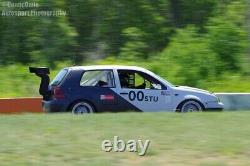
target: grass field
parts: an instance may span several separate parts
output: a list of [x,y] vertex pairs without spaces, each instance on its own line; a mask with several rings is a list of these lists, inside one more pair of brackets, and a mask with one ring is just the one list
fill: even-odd
[[[249,157],[250,153],[250,112],[244,111],[236,112],[208,113],[190,113],[186,114],[170,113],[134,113],[98,114],[82,116],[74,116],[70,114],[37,114],[3,115],[0,116],[0,165],[16,165],[20,166],[35,165],[91,165],[123,165],[175,165],[179,166],[184,165],[216,166],[233,165],[237,166],[242,165],[250,165]],[[105,152],[101,150],[101,143],[104,139],[108,139],[112,140],[115,135],[124,140],[135,139],[152,140],[146,155],[142,157],[133,152]]]

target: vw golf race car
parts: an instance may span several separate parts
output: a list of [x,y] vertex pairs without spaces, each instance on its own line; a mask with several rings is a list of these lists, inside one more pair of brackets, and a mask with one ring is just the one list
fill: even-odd
[[63,112],[70,111],[73,113],[78,114],[98,112],[116,112],[132,110],[136,111],[145,112],[170,111],[183,112],[192,112],[210,110],[223,110],[223,105],[218,98],[214,94],[204,90],[183,86],[175,86],[159,76],[141,67],[129,66],[120,66],[111,65],[107,66],[88,66],[68,67],[61,70],[50,84],[49,81],[49,69],[42,67],[30,67],[30,72],[35,74],[41,78],[41,82],[39,91],[43,98],[42,106],[45,112]]

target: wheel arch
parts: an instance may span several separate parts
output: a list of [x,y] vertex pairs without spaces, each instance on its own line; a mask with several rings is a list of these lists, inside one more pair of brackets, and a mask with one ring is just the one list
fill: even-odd
[[186,96],[177,106],[175,110],[175,112],[180,112],[180,109],[182,105],[186,102],[190,101],[194,101],[198,102],[201,106],[203,110],[205,110],[205,106],[204,105],[200,99],[198,97],[189,95],[190,96]]

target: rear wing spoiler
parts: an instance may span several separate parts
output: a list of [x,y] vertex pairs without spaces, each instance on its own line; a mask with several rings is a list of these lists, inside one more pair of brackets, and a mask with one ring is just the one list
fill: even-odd
[[39,75],[43,74],[46,75],[50,74],[50,72],[49,68],[45,67],[29,67],[29,68],[30,73],[41,74]]
[[50,80],[49,76],[50,72],[49,68],[45,67],[29,67],[29,72],[32,73],[36,74],[37,76],[41,78],[40,86],[39,91],[40,95],[44,96],[43,97],[43,100],[49,100],[52,94],[51,90],[49,90],[49,86]]

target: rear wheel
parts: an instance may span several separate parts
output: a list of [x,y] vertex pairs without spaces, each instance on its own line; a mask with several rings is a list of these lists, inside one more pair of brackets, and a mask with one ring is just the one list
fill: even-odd
[[203,111],[203,107],[201,103],[197,101],[193,100],[189,100],[184,102],[179,106],[179,109],[178,107],[179,112],[199,112]]
[[75,115],[83,114],[94,113],[95,111],[94,107],[89,103],[85,101],[81,101],[76,103],[71,107],[71,110],[72,114],[77,114]]

